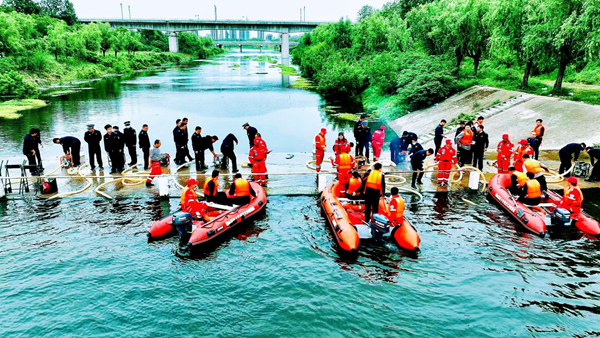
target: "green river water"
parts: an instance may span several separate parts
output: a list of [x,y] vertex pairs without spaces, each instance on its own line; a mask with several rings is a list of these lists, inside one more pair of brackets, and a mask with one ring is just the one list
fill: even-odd
[[[542,239],[519,228],[507,214],[476,193],[458,192],[445,193],[425,192],[423,201],[407,207],[407,216],[420,233],[422,242],[420,254],[410,255],[391,245],[364,243],[356,260],[340,257],[318,205],[314,176],[273,177],[269,185],[267,211],[211,252],[189,260],[176,256],[177,239],[148,243],[145,236],[151,222],[176,210],[179,199],[161,199],[143,187],[112,202],[90,193],[56,201],[32,198],[0,200],[0,337],[180,337],[185,336],[252,337],[261,336],[304,337],[457,336],[578,337],[600,336],[600,242],[577,233],[561,233]],[[194,68],[172,68],[129,79],[111,79],[96,83],[79,93],[52,99],[48,108],[25,113],[20,120],[0,120],[0,158],[21,161],[22,138],[33,125],[42,128],[44,167],[54,169],[61,149],[51,143],[51,137],[73,135],[82,139],[86,124],[121,124],[128,119],[139,132],[142,123],[150,124],[150,139],[163,138],[166,152],[174,153],[171,132],[177,117],[189,117],[191,126],[201,125],[205,134],[224,136],[231,131],[239,137],[238,156],[243,162],[249,148],[242,125],[245,121],[257,127],[274,152],[267,166],[275,171],[305,171],[304,164],[310,158],[311,142],[321,126],[327,126],[330,146],[336,131],[345,130],[350,137],[352,124],[334,119],[328,111],[355,111],[350,107],[325,101],[315,93],[288,87],[295,78],[284,77],[268,63],[251,60],[257,55],[232,53]],[[595,217],[600,218],[600,197],[587,190],[584,208]],[[476,207],[463,202],[462,197],[475,201]],[[294,159],[286,160],[287,154],[295,154]]]

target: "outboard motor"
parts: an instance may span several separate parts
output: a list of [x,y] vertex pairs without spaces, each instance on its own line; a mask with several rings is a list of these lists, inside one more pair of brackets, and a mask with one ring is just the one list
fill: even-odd
[[381,214],[375,214],[372,219],[369,225],[371,229],[371,236],[379,242],[383,241],[382,240],[382,236],[390,231],[390,223],[387,217]]
[[168,167],[170,163],[170,155],[167,153],[162,153],[164,154],[160,154],[160,160],[161,166],[166,167]]
[[177,230],[179,234],[180,242],[180,246],[186,246],[190,238],[192,230],[192,222],[193,218],[190,213],[183,212],[179,212],[174,214],[172,220],[172,224]]
[[553,219],[556,225],[561,226],[570,225],[571,220],[570,215],[570,211],[567,210],[562,208],[555,208],[554,212],[552,216]]

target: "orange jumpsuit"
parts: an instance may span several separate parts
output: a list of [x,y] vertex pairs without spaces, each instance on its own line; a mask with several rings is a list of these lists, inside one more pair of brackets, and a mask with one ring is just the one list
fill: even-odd
[[326,141],[325,136],[323,133],[319,133],[315,138],[315,148],[316,172],[320,172],[322,163],[324,158],[324,155],[326,147]]
[[497,147],[497,161],[498,173],[508,173],[508,168],[510,167],[511,153],[512,155],[514,145],[508,140],[502,140]]
[[437,154],[435,159],[438,163],[438,184],[443,183],[447,183],[450,176],[450,170],[452,169],[452,165],[457,163],[456,150],[448,145],[446,145],[440,149]]
[[253,175],[256,182],[262,185],[266,185],[266,175],[263,174],[267,172],[266,163],[265,164],[266,159],[266,155],[267,151],[266,147],[258,146],[256,145],[250,149],[249,156],[250,163],[252,164],[252,170],[251,168],[252,173],[261,173],[264,175]]
[[182,210],[191,214],[194,216],[198,215],[203,217],[206,212],[207,207],[206,203],[197,201],[197,194],[195,190],[189,187],[185,187],[181,195],[181,206]]
[[563,192],[563,196],[558,207],[566,209],[571,212],[571,218],[577,218],[577,217],[581,211],[581,205],[583,201],[583,195],[581,190],[578,185],[574,187],[572,186],[565,187]]
[[514,160],[515,160],[514,164],[515,168],[517,171],[524,172],[523,163],[524,163],[523,156],[524,154],[528,154],[531,157],[533,157],[534,149],[529,145],[520,145],[514,153]]

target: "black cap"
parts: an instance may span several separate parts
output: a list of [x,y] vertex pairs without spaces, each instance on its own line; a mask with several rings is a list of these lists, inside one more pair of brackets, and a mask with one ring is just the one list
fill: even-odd
[[112,128],[113,127],[109,124],[108,124],[104,126],[104,129],[107,130],[108,128]]
[[125,121],[124,124],[126,126],[130,126],[131,122],[130,124],[130,121]]
[[114,130],[119,130],[119,127],[116,125],[112,127]]
[[38,130],[35,128],[31,128],[29,132],[29,134],[33,134],[38,133]]
[[250,126],[249,123],[245,122],[247,123],[244,123],[242,127],[245,127]]
[[365,119],[367,117],[366,114],[361,114],[360,117],[360,119]]

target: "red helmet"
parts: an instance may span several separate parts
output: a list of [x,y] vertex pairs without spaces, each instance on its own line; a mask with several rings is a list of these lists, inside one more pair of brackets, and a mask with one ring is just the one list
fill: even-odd
[[191,178],[187,181],[187,186],[198,185],[199,183],[200,182],[195,179]]

